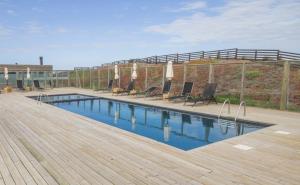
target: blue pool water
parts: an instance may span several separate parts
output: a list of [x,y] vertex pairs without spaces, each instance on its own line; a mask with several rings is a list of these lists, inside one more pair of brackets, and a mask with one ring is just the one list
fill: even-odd
[[65,101],[69,95],[62,96],[60,95],[61,102],[55,101],[50,103],[53,105],[66,110],[97,120],[100,124],[104,123],[139,135],[147,137],[183,150],[188,150],[233,137],[254,131],[264,127],[266,125],[243,123],[236,124],[232,121],[227,120],[225,124],[223,122],[226,120],[218,120],[214,118],[205,117],[198,115],[185,113],[162,109],[153,107],[149,107],[104,99],[88,99],[91,97],[87,95],[88,100],[75,100]]

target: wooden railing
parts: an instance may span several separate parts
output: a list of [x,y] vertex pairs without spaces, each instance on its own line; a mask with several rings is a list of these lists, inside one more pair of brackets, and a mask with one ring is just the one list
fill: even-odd
[[203,59],[236,59],[243,60],[266,61],[272,61],[287,60],[300,61],[300,54],[296,53],[286,52],[278,50],[260,49],[241,49],[233,48],[235,49],[230,49],[210,51],[203,51],[187,53],[177,54],[173,54],[157,56],[153,56],[139,59],[121,60],[106,64],[101,65],[103,66],[115,64],[123,64],[135,62],[149,63],[156,64],[160,63],[164,63],[171,60],[175,63],[182,63],[186,61],[198,60]]

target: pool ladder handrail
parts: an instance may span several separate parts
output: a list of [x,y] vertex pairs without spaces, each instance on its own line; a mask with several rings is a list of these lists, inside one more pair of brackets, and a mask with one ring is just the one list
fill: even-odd
[[244,110],[243,116],[245,117],[246,115],[246,102],[245,101],[241,101],[239,107],[239,108],[236,114],[235,118],[234,122],[235,120],[235,124],[239,116],[241,107],[243,106]]
[[229,115],[231,110],[230,107],[231,103],[230,105],[230,99],[226,98],[228,99],[224,99],[226,100],[224,101],[222,106],[219,111],[218,118],[218,122],[222,114],[225,104],[228,104],[227,110],[228,108],[227,112]]
[[41,104],[42,100],[43,97],[47,98],[45,99],[48,100],[48,95],[44,93],[40,93],[38,97],[37,102],[39,104]]

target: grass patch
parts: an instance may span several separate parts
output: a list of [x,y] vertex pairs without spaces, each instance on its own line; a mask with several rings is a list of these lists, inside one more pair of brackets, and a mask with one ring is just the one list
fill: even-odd
[[[264,100],[256,100],[251,97],[245,95],[244,100],[245,101],[247,106],[251,106],[265,108],[275,109],[279,109],[279,103],[278,105],[268,100],[262,101]],[[222,103],[226,100],[224,99],[229,99],[231,104],[240,104],[240,96],[238,95],[219,95],[221,96],[217,96],[216,98],[219,103]]]
[[257,78],[261,76],[261,72],[259,71],[246,71],[245,76],[247,80],[252,80]]

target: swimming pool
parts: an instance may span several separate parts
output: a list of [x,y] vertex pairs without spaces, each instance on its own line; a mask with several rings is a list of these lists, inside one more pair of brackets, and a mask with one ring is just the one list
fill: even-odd
[[[87,95],[75,93],[72,94],[62,94],[52,95],[42,96],[42,101],[46,103],[63,102],[67,102],[77,100],[75,101],[82,100],[94,99],[98,97]],[[30,96],[28,97],[37,100],[38,98],[38,96]]]
[[60,96],[61,102],[57,101],[49,103],[55,106],[96,120],[101,124],[103,123],[152,139],[183,150],[188,150],[207,145],[212,143],[244,134],[266,127],[266,125],[259,124],[239,123],[236,124],[232,121],[227,120],[224,125],[224,120],[218,121],[218,119],[204,116],[176,111],[154,107],[151,107],[106,99],[96,98],[84,100],[74,100],[66,101],[68,94],[64,98]]

